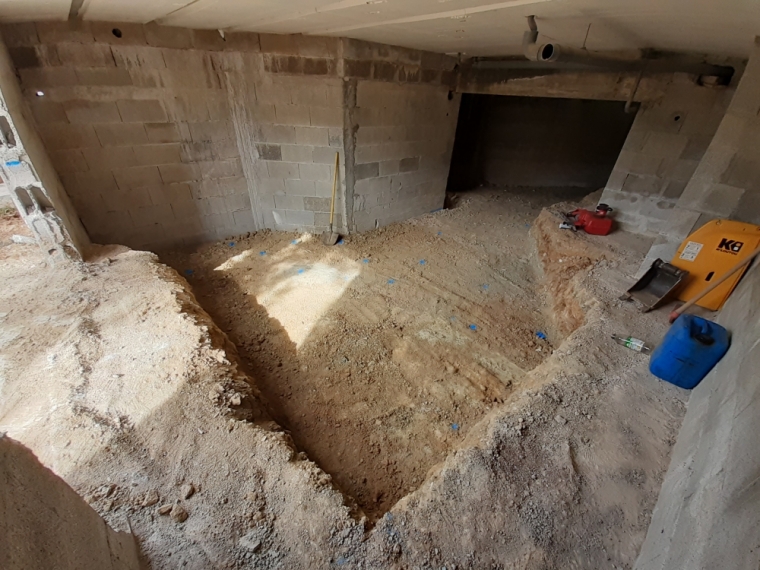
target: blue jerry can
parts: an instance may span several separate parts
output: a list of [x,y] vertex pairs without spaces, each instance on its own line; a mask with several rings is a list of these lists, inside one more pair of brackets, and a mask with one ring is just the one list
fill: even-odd
[[661,343],[652,353],[650,359],[650,372],[659,378],[685,389],[692,389],[701,381],[726,353],[730,345],[729,333],[725,328],[711,321],[693,315],[683,314],[675,321]]

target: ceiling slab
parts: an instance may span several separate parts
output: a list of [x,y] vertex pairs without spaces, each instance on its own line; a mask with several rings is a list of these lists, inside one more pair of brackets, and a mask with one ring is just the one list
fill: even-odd
[[[747,58],[755,35],[760,33],[760,8],[755,0],[546,0],[85,0],[81,13],[85,19],[138,22],[157,21],[162,24],[186,27],[278,33],[297,33],[343,36],[447,53],[463,53],[467,55],[508,55],[520,53],[522,35],[526,28],[525,16],[535,13],[542,38],[595,50],[650,48]],[[53,19],[66,19],[72,0],[0,0],[0,19],[6,21]]]

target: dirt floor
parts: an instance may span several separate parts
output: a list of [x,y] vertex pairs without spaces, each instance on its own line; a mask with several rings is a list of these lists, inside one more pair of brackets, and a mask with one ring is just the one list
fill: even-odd
[[667,318],[661,313],[643,315],[617,298],[629,283],[650,243],[622,232],[605,238],[559,231],[557,216],[541,209],[568,196],[564,192],[479,190],[453,197],[454,208],[351,238],[328,249],[316,237],[266,232],[161,257],[178,271],[160,265],[152,254],[105,247],[90,265],[49,266],[37,246],[12,243],[7,236],[25,230],[17,219],[4,219],[0,236],[0,430],[24,443],[83,495],[117,529],[133,528],[150,568],[176,568],[631,568],[643,538],[684,410],[685,392],[656,381],[646,371],[646,358],[611,342],[610,333],[625,332],[657,343],[666,330]]

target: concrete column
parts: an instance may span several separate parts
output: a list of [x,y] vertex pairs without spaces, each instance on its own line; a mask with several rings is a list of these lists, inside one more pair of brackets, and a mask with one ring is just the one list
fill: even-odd
[[672,258],[681,242],[693,231],[713,219],[726,218],[760,225],[760,36],[754,42],[749,61],[726,113],[713,139],[674,208],[667,225],[652,247],[640,270],[641,273],[658,257],[668,261]]
[[80,259],[85,256],[90,243],[90,239],[65,191],[48,154],[36,129],[29,109],[23,98],[14,67],[4,41],[0,37],[0,139],[0,155],[2,175],[8,186],[13,201],[26,223],[32,230],[40,246],[46,251],[65,258]]

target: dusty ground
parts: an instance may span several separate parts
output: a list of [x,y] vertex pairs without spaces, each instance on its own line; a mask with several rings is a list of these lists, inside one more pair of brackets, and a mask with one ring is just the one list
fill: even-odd
[[[611,332],[625,332],[656,341],[665,333],[666,318],[659,314],[644,316],[616,299],[633,274],[648,243],[624,234],[603,238],[560,232],[551,213],[536,214],[556,196],[508,195],[486,190],[461,196],[457,208],[347,240],[331,250],[299,236],[266,233],[166,257],[187,278],[200,301],[239,348],[234,347],[195,302],[184,281],[149,254],[106,248],[90,266],[48,267],[37,247],[2,243],[0,261],[4,278],[0,298],[0,429],[29,446],[117,528],[132,527],[152,568],[312,568],[333,566],[375,568],[630,568],[640,546],[683,412],[683,394],[646,374],[646,359],[607,340]],[[175,505],[174,516],[157,514],[162,505]]]

